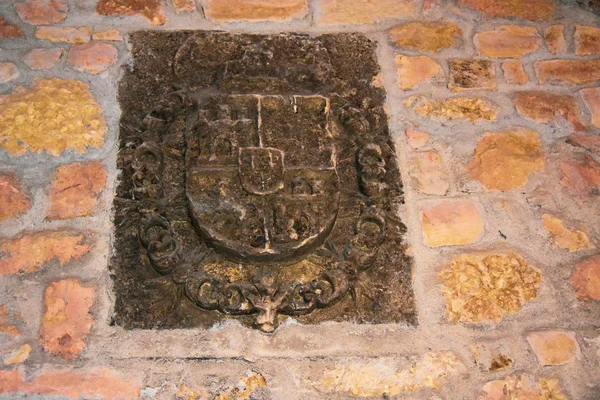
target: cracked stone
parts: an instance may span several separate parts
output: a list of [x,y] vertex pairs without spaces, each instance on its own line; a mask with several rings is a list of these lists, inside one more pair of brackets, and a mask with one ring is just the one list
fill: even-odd
[[576,340],[574,332],[552,331],[540,331],[527,334],[527,340],[534,352],[541,366],[553,366],[562,365],[574,361],[580,350]]
[[35,36],[40,39],[44,39],[53,42],[63,42],[75,44],[82,43],[86,43],[90,41],[91,33],[91,29],[88,27],[61,27],[41,26],[36,29]]
[[113,45],[105,43],[88,43],[72,46],[68,52],[67,59],[68,64],[74,69],[81,72],[89,72],[95,74],[97,74],[105,70],[116,62],[118,57],[118,51]]
[[208,0],[204,9],[206,18],[219,22],[234,21],[266,21],[273,20],[282,21],[305,17],[309,10],[307,0],[212,0]]
[[147,19],[151,24],[158,25],[162,25],[166,23],[167,19],[162,9],[162,2],[159,0],[101,0],[97,3],[96,12],[101,15],[110,16],[131,16],[138,15]]
[[36,48],[38,49],[33,49],[23,57],[20,59],[33,70],[46,69],[53,67],[63,54],[63,48],[53,48],[49,49],[41,48]]
[[493,58],[521,58],[526,55],[538,50],[541,40],[536,28],[513,25],[502,26],[492,31],[487,31],[476,34],[474,38],[479,55],[484,55]]
[[457,47],[461,44],[462,31],[456,24],[448,22],[412,22],[392,28],[389,32],[393,43],[401,47],[408,48],[419,51],[424,51],[432,53],[436,53],[443,49],[451,47]]
[[582,56],[600,54],[600,29],[592,26],[586,26],[576,25],[574,37],[575,43],[575,54],[578,56]]
[[0,40],[5,39],[14,38],[18,38],[23,36],[23,31],[15,24],[11,24],[7,21],[0,15]]
[[513,97],[513,102],[519,114],[536,122],[541,123],[548,123],[558,121],[562,118],[570,123],[574,131],[587,131],[587,128],[580,119],[581,112],[576,100],[572,96],[564,95],[559,95],[551,93],[538,91],[524,91],[515,93]]
[[592,300],[600,301],[600,255],[594,255],[582,261],[576,265],[576,269],[574,273],[570,278],[573,287],[576,291],[576,295],[578,299],[583,301]]
[[320,24],[369,24],[379,22],[386,19],[412,15],[416,8],[414,0],[372,0],[368,1],[360,0],[322,0],[319,11],[316,15],[316,21]]
[[483,218],[472,199],[444,199],[426,203],[427,204],[421,206],[421,216],[423,236],[425,244],[430,247],[451,246],[470,244],[479,241],[484,229]]
[[524,69],[522,61],[507,61],[502,63],[502,67],[506,81],[510,84],[516,84],[520,85],[524,84],[528,82],[528,77]]
[[435,100],[422,96],[414,96],[404,101],[404,105],[410,107],[416,112],[421,115],[434,117],[446,120],[465,119],[472,121],[485,120],[491,121],[496,120],[497,114],[497,110],[496,106],[486,100],[478,98],[455,97],[442,100]]
[[540,83],[583,85],[595,83],[600,79],[600,60],[591,59],[589,60],[547,60],[534,62],[534,67]]
[[409,90],[421,83],[434,81],[443,79],[443,71],[441,65],[430,57],[424,56],[417,56],[413,57],[401,55],[396,55],[396,62],[398,78],[398,86],[404,90]]
[[450,74],[450,79],[448,87],[451,91],[457,92],[469,90],[496,90],[496,85],[495,66],[490,60],[472,59],[455,59],[449,60]]
[[554,54],[564,53],[567,51],[567,47],[565,38],[564,33],[564,25],[553,25],[544,30],[544,37],[549,51]]
[[31,206],[31,202],[28,195],[26,193],[21,182],[14,173],[2,173],[0,176],[0,221],[2,221],[16,216],[29,210]]
[[0,62],[0,84],[4,84],[16,79],[20,76],[18,69],[14,63],[6,62]]
[[563,249],[567,249],[571,252],[585,250],[593,248],[590,243],[587,235],[583,232],[579,230],[574,230],[567,228],[561,220],[545,213],[542,217],[543,219],[543,225],[545,229],[554,239],[553,247],[559,247]]
[[550,19],[554,11],[555,7],[554,3],[549,0],[459,0],[459,2],[466,5],[471,8],[489,15],[493,17],[507,18],[511,17],[532,20],[546,20]]
[[15,4],[15,7],[20,18],[25,22],[35,25],[49,25],[56,24],[63,21],[66,18],[68,10],[68,4],[63,0],[29,0],[24,2]]

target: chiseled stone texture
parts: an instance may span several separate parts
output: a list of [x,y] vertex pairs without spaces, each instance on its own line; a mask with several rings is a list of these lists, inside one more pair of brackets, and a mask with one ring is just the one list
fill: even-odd
[[555,7],[554,3],[550,0],[458,0],[459,2],[493,17],[498,17],[505,18],[512,17],[533,20],[548,20],[553,14]]
[[18,272],[29,273],[36,271],[42,268],[49,262],[56,259],[60,264],[64,264],[72,260],[78,259],[88,252],[90,247],[83,234],[77,234],[64,231],[38,231],[40,232],[29,233],[17,238],[7,238],[0,241],[0,275],[4,275],[13,274]]
[[528,82],[528,77],[524,70],[523,63],[520,61],[507,61],[502,63],[502,67],[504,74],[505,80],[510,84],[516,84],[520,85],[524,84]]
[[575,31],[574,39],[575,41],[575,54],[578,56],[582,56],[600,54],[600,29],[596,27],[590,26],[585,26],[577,25]]
[[570,278],[573,287],[576,291],[577,298],[584,301],[591,300],[600,301],[600,254],[598,254],[587,258],[576,265],[576,270]]
[[51,354],[58,355],[66,359],[74,358],[81,352],[84,346],[84,340],[90,331],[93,321],[89,311],[94,301],[95,291],[92,287],[87,287],[83,285],[76,279],[71,278],[51,283],[47,288],[45,294],[45,309],[40,330],[40,340],[44,349]]
[[398,86],[404,90],[409,90],[422,83],[425,82],[439,81],[443,79],[443,70],[440,64],[431,58],[426,56],[412,56],[396,55],[396,62],[398,77]]
[[451,91],[457,92],[469,90],[496,90],[496,84],[495,66],[490,60],[476,59],[455,59],[449,60],[450,72],[450,79],[448,87]]
[[16,25],[12,24],[7,21],[0,15],[0,40],[4,39],[15,38],[19,38],[23,36],[22,30]]
[[118,51],[113,45],[105,43],[86,43],[72,46],[68,52],[67,57],[68,64],[74,69],[81,72],[89,72],[95,74],[97,74],[105,70],[116,62],[118,57]]
[[548,123],[562,119],[568,121],[575,132],[587,131],[587,128],[580,119],[581,112],[578,104],[574,97],[566,95],[559,95],[547,92],[537,91],[522,91],[514,94],[513,99],[514,104],[519,114],[523,116],[539,123]]
[[237,21],[258,21],[281,20],[288,20],[296,18],[304,18],[309,12],[307,0],[207,0],[205,4],[204,11],[207,18],[218,22]]
[[494,58],[520,58],[528,54],[538,50],[541,40],[536,28],[523,26],[511,25],[506,26],[502,26],[492,31],[487,31],[476,34],[474,38],[479,54]]
[[482,216],[472,199],[444,199],[426,203],[421,206],[421,216],[423,235],[425,244],[430,247],[453,246],[474,243],[478,241],[484,229],[484,222]]
[[0,96],[0,129],[3,133],[0,143],[0,147],[14,155],[23,155],[28,151],[36,153],[46,152],[54,156],[60,155],[63,151],[72,150],[80,154],[85,152],[88,147],[101,147],[104,142],[104,135],[107,129],[101,108],[94,99],[85,83],[74,80],[48,79],[37,79],[30,88],[17,88],[11,94]]
[[462,31],[456,24],[449,22],[412,22],[395,27],[389,31],[392,42],[398,46],[424,52],[436,53],[443,49],[451,47],[458,47],[461,43]]
[[448,267],[441,272],[440,276],[443,282],[442,292],[446,300],[449,319],[454,322],[472,323],[486,321],[498,321],[507,315],[514,314],[520,311],[525,303],[535,298],[542,281],[542,275],[539,269],[530,265],[519,255],[515,253],[499,254],[463,254],[455,258]]
[[45,25],[56,24],[63,21],[66,18],[68,10],[68,3],[64,0],[29,0],[19,3],[15,3],[15,7],[20,18],[25,22],[36,25]]
[[63,42],[76,44],[79,43],[86,43],[90,41],[91,33],[91,29],[88,27],[64,27],[42,26],[37,28],[35,34],[37,38],[48,40],[52,42]]
[[500,380],[491,381],[485,384],[483,388],[485,395],[481,400],[515,400],[519,399],[528,400],[568,400],[562,391],[558,379],[554,378],[536,380],[533,376],[525,375],[512,375]]
[[16,216],[29,210],[31,206],[31,202],[28,195],[25,191],[21,182],[14,173],[0,173],[0,221],[2,221]]
[[355,360],[338,363],[335,368],[325,371],[320,381],[313,384],[320,393],[332,395],[342,395],[356,397],[383,397],[395,396],[402,393],[413,392],[428,388],[436,388],[444,384],[445,380],[466,374],[467,368],[455,353],[448,351],[426,353],[408,365],[402,365],[398,360],[391,358],[379,358],[375,360]]
[[600,87],[593,88],[583,89],[581,91],[582,97],[584,101],[592,116],[591,121],[594,126],[600,127]]
[[30,395],[53,396],[67,397],[72,399],[87,398],[119,399],[124,400],[140,398],[140,386],[130,379],[119,376],[111,370],[106,368],[88,371],[46,370],[27,380],[22,370],[18,369],[8,370],[0,370],[0,393],[10,394],[23,393]]
[[20,59],[28,66],[33,70],[46,69],[53,67],[63,54],[63,48],[52,48],[48,49],[44,48],[37,48],[33,49]]
[[440,155],[435,151],[413,153],[410,157],[410,174],[414,181],[415,185],[421,193],[441,196],[445,195],[449,188],[448,177],[443,165]]
[[7,83],[16,79],[20,76],[19,72],[15,64],[10,62],[0,62],[0,84]]
[[525,185],[531,173],[543,168],[544,164],[544,159],[539,138],[535,131],[518,129],[494,133],[488,132],[478,143],[473,158],[466,168],[470,177],[477,180],[488,189],[493,189],[505,191],[521,187]]
[[540,83],[583,85],[591,84],[600,80],[600,60],[596,59],[584,60],[553,60],[535,61],[534,67]]
[[321,0],[320,7],[314,15],[318,24],[369,24],[390,18],[394,18],[411,15],[416,9],[415,0],[372,0],[368,1],[362,0]]
[[567,46],[564,33],[564,25],[553,25],[544,30],[544,38],[546,42],[547,47],[550,52],[554,54],[565,53],[567,50]]
[[592,248],[587,235],[582,231],[567,228],[561,220],[545,213],[542,217],[543,219],[543,225],[546,231],[552,236],[554,241],[553,246],[568,250],[570,252],[585,250]]
[[404,101],[404,105],[411,108],[417,113],[423,115],[445,120],[465,119],[474,122],[481,120],[486,120],[491,121],[496,120],[497,114],[497,107],[488,101],[480,98],[458,97],[449,98],[442,100],[436,100],[423,96],[414,96]]
[[162,9],[162,4],[161,0],[99,0],[96,6],[96,12],[101,15],[110,16],[129,16],[138,15],[147,19],[151,24],[158,25],[162,25],[166,23],[167,19]]
[[552,331],[540,331],[538,332],[532,332],[527,335],[527,339],[537,358],[541,366],[553,366],[562,365],[574,361],[579,352],[579,347],[574,332]]
[[50,208],[47,219],[65,219],[91,215],[96,207],[100,193],[104,190],[107,178],[107,174],[103,164],[99,161],[91,161],[93,162],[71,164],[59,166],[56,171],[56,175],[49,192],[50,202]]

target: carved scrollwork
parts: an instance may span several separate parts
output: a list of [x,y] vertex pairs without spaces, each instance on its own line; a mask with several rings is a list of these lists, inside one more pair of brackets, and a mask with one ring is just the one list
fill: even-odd
[[359,185],[362,192],[369,197],[373,197],[380,196],[388,185],[385,183],[386,167],[386,162],[380,146],[376,144],[370,143],[357,152],[357,164],[359,176]]
[[162,274],[168,274],[178,265],[182,258],[181,247],[178,241],[175,237],[169,221],[160,215],[153,214],[145,218],[141,228],[139,236],[140,241],[146,250],[150,262],[156,271]]

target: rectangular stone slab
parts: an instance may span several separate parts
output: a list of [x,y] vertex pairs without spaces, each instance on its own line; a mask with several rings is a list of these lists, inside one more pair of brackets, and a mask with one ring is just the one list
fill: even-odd
[[398,215],[398,206],[403,200],[402,184],[384,109],[385,91],[373,84],[380,70],[375,57],[376,44],[361,34],[331,34],[314,37],[298,34],[255,35],[187,31],[179,32],[135,32],[131,37],[133,61],[120,82],[119,99],[122,110],[118,159],[121,176],[114,203],[114,255],[110,261],[116,294],[115,323],[128,329],[208,327],[231,318],[269,333],[290,316],[307,325],[332,320],[360,323],[417,323],[411,280],[411,264],[403,238],[406,229]]

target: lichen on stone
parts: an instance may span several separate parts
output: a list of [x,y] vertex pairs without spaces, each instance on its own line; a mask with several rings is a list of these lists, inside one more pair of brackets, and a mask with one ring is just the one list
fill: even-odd
[[434,100],[421,96],[414,96],[404,101],[404,105],[410,107],[419,114],[448,120],[459,119],[466,119],[472,122],[479,120],[485,120],[492,121],[496,119],[497,115],[496,107],[485,99],[461,97],[450,98],[443,100]]
[[489,321],[497,321],[506,315],[513,314],[521,310],[525,303],[535,298],[542,281],[542,275],[540,270],[527,264],[525,260],[517,254],[512,252],[505,254],[489,254],[475,255],[463,254],[454,259],[450,265],[441,272],[440,276],[443,282],[442,293],[446,299],[448,316],[452,322],[463,322],[467,323]]

